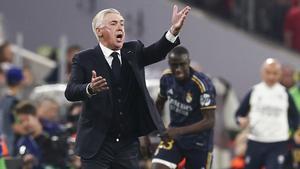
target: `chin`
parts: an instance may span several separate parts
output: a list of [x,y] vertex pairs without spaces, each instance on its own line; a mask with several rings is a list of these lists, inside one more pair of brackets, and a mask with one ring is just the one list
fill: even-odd
[[115,47],[116,50],[120,50],[123,46],[123,42],[122,44],[116,44]]

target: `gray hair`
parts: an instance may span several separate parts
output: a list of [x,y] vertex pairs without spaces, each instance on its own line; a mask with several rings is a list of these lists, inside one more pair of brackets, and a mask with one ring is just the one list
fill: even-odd
[[103,21],[105,16],[110,13],[115,13],[121,15],[119,11],[113,8],[110,8],[102,10],[96,14],[92,21],[92,29],[98,41],[99,41],[99,38],[96,31],[96,28],[104,26],[103,25]]

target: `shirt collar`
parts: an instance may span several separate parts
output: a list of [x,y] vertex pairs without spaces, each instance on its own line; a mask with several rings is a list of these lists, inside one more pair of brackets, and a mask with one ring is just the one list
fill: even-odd
[[102,44],[101,43],[100,41],[99,43],[100,47],[105,57],[106,58],[110,57],[110,56],[113,52],[117,52],[119,55],[120,57],[120,50],[115,51],[108,48]]

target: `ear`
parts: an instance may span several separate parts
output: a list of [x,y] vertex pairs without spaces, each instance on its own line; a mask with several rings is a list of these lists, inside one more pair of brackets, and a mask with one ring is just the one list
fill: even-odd
[[96,28],[96,30],[97,36],[101,38],[103,35],[102,31],[103,32],[104,31],[100,28]]
[[190,66],[191,61],[190,58],[187,58],[187,61]]

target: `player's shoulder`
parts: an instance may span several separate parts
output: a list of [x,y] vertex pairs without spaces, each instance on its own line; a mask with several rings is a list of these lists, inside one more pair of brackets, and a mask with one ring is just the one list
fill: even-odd
[[211,89],[212,88],[214,88],[211,80],[209,77],[209,76],[202,72],[198,72],[194,70],[192,70],[192,74],[191,79],[194,83],[194,84],[198,86],[201,92],[204,92]]
[[172,77],[172,73],[171,69],[167,68],[169,69],[165,69],[162,74],[161,77],[161,79],[167,79]]

